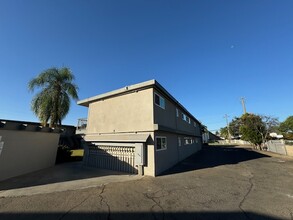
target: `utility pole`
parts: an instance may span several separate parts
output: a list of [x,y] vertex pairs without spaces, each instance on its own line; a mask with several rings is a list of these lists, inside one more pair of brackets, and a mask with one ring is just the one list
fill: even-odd
[[229,127],[228,118],[229,117],[226,113],[224,116],[224,117],[226,120],[227,128],[228,134],[229,144],[231,140],[231,136]]
[[246,109],[245,102],[245,98],[243,97],[241,97],[241,101],[243,110],[243,114],[246,114]]

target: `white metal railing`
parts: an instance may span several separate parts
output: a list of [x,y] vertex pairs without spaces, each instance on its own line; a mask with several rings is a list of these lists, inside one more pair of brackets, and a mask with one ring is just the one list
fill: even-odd
[[135,147],[133,146],[117,146],[109,145],[91,144],[88,148],[88,155],[86,155],[85,162],[87,166],[89,166],[98,168],[107,169],[125,172],[132,173],[137,173],[137,169],[135,166]]
[[87,126],[87,118],[81,118],[83,119],[78,119],[77,130],[85,130]]

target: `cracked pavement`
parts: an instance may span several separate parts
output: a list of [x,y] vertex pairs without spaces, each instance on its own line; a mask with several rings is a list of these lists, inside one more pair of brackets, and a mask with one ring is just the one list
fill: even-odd
[[145,177],[135,180],[105,184],[101,186],[42,194],[0,198],[0,219],[52,219],[56,220],[79,219],[181,219],[287,219],[293,219],[293,158],[267,153],[263,154],[244,147],[207,146],[199,153],[192,156],[158,177]]

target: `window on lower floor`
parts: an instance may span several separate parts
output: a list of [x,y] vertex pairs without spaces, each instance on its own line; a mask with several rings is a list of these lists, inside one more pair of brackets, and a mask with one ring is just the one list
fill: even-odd
[[165,137],[156,137],[156,150],[163,150],[167,149],[167,138]]
[[184,145],[189,145],[194,143],[194,139],[189,137],[185,137],[184,140]]
[[181,137],[178,137],[178,146],[179,146],[183,145],[181,143]]

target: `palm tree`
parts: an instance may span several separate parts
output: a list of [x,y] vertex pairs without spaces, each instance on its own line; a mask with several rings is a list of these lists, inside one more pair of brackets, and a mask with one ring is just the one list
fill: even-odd
[[69,68],[65,67],[60,69],[56,68],[51,68],[46,70],[41,73],[35,78],[31,80],[28,84],[29,90],[33,92],[35,88],[41,88],[40,92],[36,94],[31,103],[32,110],[40,120],[45,127],[50,119],[50,127],[55,127],[62,124],[61,122],[65,117],[69,111],[70,107],[70,98],[77,100],[78,98],[77,92],[78,88],[72,81],[74,80],[74,76]]

